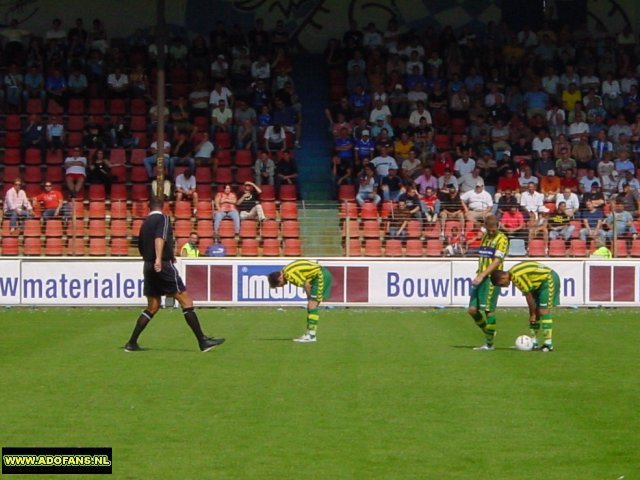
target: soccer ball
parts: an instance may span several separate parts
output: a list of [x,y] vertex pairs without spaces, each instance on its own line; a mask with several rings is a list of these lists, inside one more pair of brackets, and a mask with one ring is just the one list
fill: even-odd
[[526,335],[521,335],[516,338],[515,342],[515,346],[517,350],[524,351],[531,351],[533,348],[533,344],[534,346],[533,340],[530,336]]

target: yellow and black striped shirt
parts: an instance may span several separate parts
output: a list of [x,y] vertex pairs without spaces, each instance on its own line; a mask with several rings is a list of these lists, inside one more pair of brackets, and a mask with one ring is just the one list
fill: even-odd
[[513,266],[509,271],[512,283],[521,291],[524,293],[529,293],[538,290],[544,282],[551,279],[553,270],[535,261],[523,261]]
[[295,260],[283,268],[283,277],[290,283],[303,288],[306,282],[310,283],[316,279],[322,278],[322,267],[316,262],[305,260]]
[[502,270],[503,261],[509,248],[509,238],[502,232],[498,231],[494,236],[490,236],[487,232],[483,235],[478,252],[479,257],[477,273],[484,272],[496,257],[500,259],[500,263],[497,268]]

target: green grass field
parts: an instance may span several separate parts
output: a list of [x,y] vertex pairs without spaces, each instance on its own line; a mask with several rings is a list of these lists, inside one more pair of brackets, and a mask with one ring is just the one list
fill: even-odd
[[463,310],[353,309],[322,309],[318,344],[295,344],[289,340],[304,330],[303,309],[199,309],[206,333],[227,338],[225,346],[206,354],[200,353],[178,310],[160,312],[139,341],[148,351],[128,354],[122,350],[139,309],[3,309],[0,313],[2,340],[0,344],[0,445],[5,446],[113,446],[113,473],[117,479],[459,479],[630,480],[640,478],[639,362],[640,320],[639,310],[557,310],[554,353],[518,352],[510,347],[518,334],[527,333],[525,309],[499,310],[496,352],[472,351],[483,337]]

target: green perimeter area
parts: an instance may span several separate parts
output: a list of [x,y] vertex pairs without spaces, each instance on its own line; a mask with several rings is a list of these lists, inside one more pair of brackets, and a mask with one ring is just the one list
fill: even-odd
[[160,311],[140,339],[145,352],[125,353],[123,349],[139,309],[70,309],[3,309],[0,313],[2,336],[0,347],[0,446],[112,446],[114,478],[319,479],[540,479],[551,480],[640,478],[639,362],[640,320],[639,310],[556,310],[555,353],[520,352],[510,348],[516,336],[528,332],[525,309],[498,309],[497,349],[491,353],[471,350],[483,341],[482,335],[462,309],[432,310],[402,309],[322,309],[317,344],[295,344],[290,339],[304,331],[304,309],[199,309],[206,333],[227,338],[225,346],[206,354],[200,353],[178,309]]

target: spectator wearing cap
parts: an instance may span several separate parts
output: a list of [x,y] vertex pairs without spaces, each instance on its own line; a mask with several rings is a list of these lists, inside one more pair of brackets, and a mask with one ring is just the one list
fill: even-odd
[[371,138],[369,129],[363,129],[361,132],[361,137],[355,141],[354,148],[354,155],[355,161],[357,165],[362,165],[364,159],[370,159],[374,156],[375,152],[375,140]]
[[558,195],[562,186],[560,181],[560,177],[556,177],[556,172],[553,170],[549,170],[545,176],[540,179],[540,190],[544,196],[544,202],[555,202]]
[[468,221],[477,222],[482,222],[486,216],[490,215],[493,205],[493,200],[488,192],[484,188],[484,183],[480,178],[476,183],[474,189],[463,193],[460,198],[465,206],[465,216]]
[[393,117],[402,117],[404,118],[408,116],[409,112],[408,98],[406,93],[402,84],[397,83],[389,95],[388,100],[389,108]]

